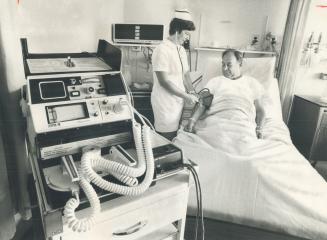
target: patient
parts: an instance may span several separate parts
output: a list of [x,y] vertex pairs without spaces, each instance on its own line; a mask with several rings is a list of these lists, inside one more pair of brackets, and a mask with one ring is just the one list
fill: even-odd
[[[210,108],[206,109],[202,106],[197,109],[185,129],[196,132],[195,134],[180,130],[173,143],[182,148],[184,159],[190,159],[199,166],[199,176],[202,188],[203,204],[205,217],[220,220],[260,227],[275,231],[286,232],[292,235],[302,236],[306,239],[327,239],[327,185],[325,181],[292,144],[286,124],[281,119],[273,118],[268,110],[272,109],[265,102],[270,100],[266,93],[258,82],[253,78],[241,75],[241,67],[242,61],[240,53],[234,50],[229,50],[223,53],[222,61],[223,67],[223,76],[215,77],[208,82],[207,86],[214,96]],[[197,214],[197,208],[196,193],[191,191],[189,206],[193,214]],[[258,139],[255,129],[262,126],[262,137]]]
[[256,124],[253,129],[253,133],[256,133],[257,138],[261,138],[261,128],[264,122],[265,116],[265,111],[263,105],[263,98],[264,90],[261,84],[255,79],[249,76],[243,76],[241,71],[242,61],[242,53],[233,49],[229,49],[222,53],[222,70],[223,76],[216,77],[210,80],[206,86],[214,96],[212,106],[206,110],[205,106],[198,104],[196,109],[183,130],[190,132],[194,132],[197,130],[195,126],[197,121],[215,114],[219,114],[220,117],[225,119],[232,120],[248,121]]

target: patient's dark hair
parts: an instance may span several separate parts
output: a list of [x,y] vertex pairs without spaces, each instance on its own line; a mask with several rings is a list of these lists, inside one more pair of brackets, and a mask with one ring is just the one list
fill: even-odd
[[229,53],[233,53],[237,60],[242,65],[243,58],[243,54],[239,51],[235,49],[229,49],[225,50],[222,54],[222,58],[227,54]]
[[176,33],[176,32],[180,33],[184,30],[193,31],[195,30],[195,26],[193,22],[191,21],[184,20],[176,18],[173,18],[170,23],[169,31],[169,35],[172,35]]

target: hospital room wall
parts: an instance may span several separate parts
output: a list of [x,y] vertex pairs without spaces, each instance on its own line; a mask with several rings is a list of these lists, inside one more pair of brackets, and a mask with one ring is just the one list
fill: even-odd
[[[258,36],[259,42],[256,48],[260,50],[265,33],[271,32],[276,37],[277,43],[277,48],[279,48],[282,40],[290,1],[280,0],[268,0],[260,1],[252,0],[248,1],[236,0],[231,1],[217,0],[204,0],[204,4],[199,5],[198,12],[202,12],[199,24],[200,28],[198,35],[198,45],[201,47],[232,47],[246,50],[250,48],[250,44],[254,36]],[[221,58],[221,52],[207,51],[199,51],[197,70],[202,72],[206,70],[207,63],[209,58]],[[261,57],[263,56],[253,54],[253,57]],[[194,56],[194,61],[196,61]]]
[[[125,0],[125,22],[130,23],[140,23],[165,24],[165,37],[168,36],[169,21],[173,15],[174,8],[188,8],[192,12],[192,16],[196,26],[196,31],[191,34],[191,49],[195,47],[212,46],[223,46],[240,47],[244,48],[249,45],[254,35],[258,35],[261,39],[265,33],[270,31],[277,36],[277,41],[281,42],[290,1],[280,0],[250,0],[248,1],[238,0],[155,0],[157,1],[145,0],[135,1],[131,0]],[[129,82],[133,81],[138,82],[152,82],[152,74],[148,64],[142,53],[129,48],[124,50],[124,70],[125,76]],[[219,58],[220,54],[201,52],[199,60],[199,69],[203,71],[205,63],[207,58],[213,56]],[[195,52],[192,50],[192,70],[195,71]]]
[[258,36],[258,40],[261,41],[266,33],[270,31],[277,37],[277,42],[281,37],[284,30],[283,26],[285,23],[289,2],[284,0],[248,0],[250,1],[236,0],[227,1],[223,0],[204,0],[200,1],[192,2],[191,6],[193,10],[192,11],[197,15],[198,37],[197,41],[199,46],[222,47],[230,46],[232,47],[245,48],[250,44],[254,36]]
[[114,22],[123,22],[124,16],[124,1],[118,0],[71,0],[67,1],[63,0],[52,1],[48,0],[22,0],[18,1],[10,0],[0,0],[0,80],[1,84],[0,93],[0,101],[3,114],[4,130],[6,130],[5,137],[5,141],[9,174],[13,195],[14,202],[24,217],[28,217],[28,213],[23,210],[29,207],[26,186],[26,182],[28,165],[26,155],[24,140],[24,124],[20,113],[19,100],[19,92],[20,88],[25,82],[19,38],[24,37],[28,39],[29,48],[30,52],[65,52],[96,51],[97,43],[99,38],[110,40],[111,36],[110,26]]
[[[154,24],[164,24],[164,38],[168,37],[169,23],[173,16],[175,8],[185,7],[184,0],[137,0],[139,1],[131,0],[125,0],[124,17],[124,23]],[[133,82],[144,83],[142,82],[152,83],[153,79],[152,72],[152,67],[149,61],[148,56],[143,54],[143,50],[147,54],[148,50],[143,48],[142,50],[135,49],[128,47],[123,47],[123,73],[126,80],[130,85]]]
[[311,59],[311,64],[303,65],[300,64],[299,68],[297,69],[297,73],[295,93],[300,94],[327,97],[327,81],[319,78],[320,74],[322,72],[327,74],[327,14],[327,8],[316,7],[319,5],[326,5],[326,2],[321,0],[314,0],[309,11],[308,19],[306,24],[305,37],[303,45],[302,54],[302,60],[305,56],[303,50],[306,44],[311,33],[314,32],[313,39],[314,43],[318,41],[319,34],[322,33],[322,38],[319,51],[317,54],[313,53],[306,56],[306,57]]

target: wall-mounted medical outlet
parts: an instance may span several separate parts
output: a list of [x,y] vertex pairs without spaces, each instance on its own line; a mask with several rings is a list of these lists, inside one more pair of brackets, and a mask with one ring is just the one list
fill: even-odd
[[320,73],[320,74],[319,78],[323,80],[327,80],[327,73]]
[[259,43],[260,39],[260,35],[258,34],[253,34],[251,40],[251,45],[255,45]]
[[132,51],[137,52],[141,52],[142,48],[142,46],[132,46]]

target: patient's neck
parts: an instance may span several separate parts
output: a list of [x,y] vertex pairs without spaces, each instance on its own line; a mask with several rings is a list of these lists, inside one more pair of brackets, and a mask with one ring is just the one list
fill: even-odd
[[238,75],[240,76],[229,78],[232,80],[236,80],[241,78],[242,76],[242,74]]

